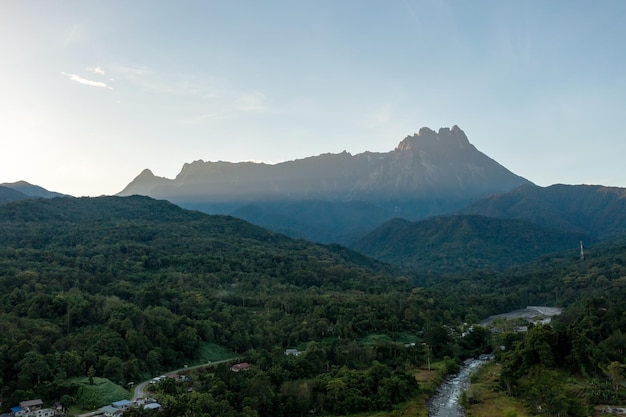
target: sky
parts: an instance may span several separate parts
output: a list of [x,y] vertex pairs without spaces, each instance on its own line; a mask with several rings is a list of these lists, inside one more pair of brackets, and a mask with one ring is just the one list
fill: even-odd
[[313,1],[203,0],[168,1],[154,0],[0,0],[0,183],[24,180],[50,190],[78,196],[112,195],[120,191],[145,168],[162,177],[174,178],[186,163],[197,161],[258,161],[272,164],[327,153],[390,152],[405,138],[425,126],[434,130],[458,125],[477,149],[536,185],[569,184],[599,184],[626,188],[626,1],[507,0],[317,0]]

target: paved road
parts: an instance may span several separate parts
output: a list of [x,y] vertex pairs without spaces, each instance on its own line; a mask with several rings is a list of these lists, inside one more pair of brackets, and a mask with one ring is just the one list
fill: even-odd
[[[229,359],[202,364],[189,367],[185,367],[164,373],[164,375],[186,371],[193,369],[205,368],[214,366],[218,364],[232,362],[239,360],[239,357]],[[139,398],[146,398],[146,388],[151,380],[147,380],[138,384],[135,386],[132,401],[135,401]]]

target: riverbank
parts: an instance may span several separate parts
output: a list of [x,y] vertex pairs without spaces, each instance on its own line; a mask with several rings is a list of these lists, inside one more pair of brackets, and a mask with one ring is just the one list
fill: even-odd
[[471,384],[466,393],[466,417],[528,417],[527,411],[520,401],[507,395],[499,389],[500,365],[493,361],[484,365],[470,378]]
[[483,355],[479,358],[472,358],[465,361],[457,374],[447,376],[431,398],[428,403],[429,416],[434,417],[461,417],[465,415],[464,406],[466,402],[466,392],[470,386],[470,379],[480,368],[492,360],[492,356],[487,355]]

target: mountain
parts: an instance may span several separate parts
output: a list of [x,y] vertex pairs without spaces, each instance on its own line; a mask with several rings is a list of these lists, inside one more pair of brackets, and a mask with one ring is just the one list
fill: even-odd
[[407,137],[392,151],[385,153],[365,152],[354,156],[345,151],[338,154],[326,154],[272,165],[260,163],[244,162],[239,163],[198,161],[185,165],[174,180],[155,176],[150,170],[145,170],[117,195],[123,196],[138,194],[171,201],[181,206],[211,213],[235,214],[253,223],[294,236],[324,242],[353,242],[374,227],[391,218],[400,217],[415,220],[432,215],[456,211],[479,199],[495,193],[505,192],[531,182],[514,174],[475,148],[461,129],[455,126],[434,131],[423,127],[417,134]]
[[43,198],[67,197],[67,195],[55,192],[49,191],[42,187],[35,185],[29,183],[25,181],[20,181],[12,183],[4,183],[0,184],[1,187],[6,187],[21,193],[26,197]]
[[[223,271],[219,275],[230,283],[233,279],[243,281],[250,279],[257,280],[260,275],[274,276],[278,280],[267,285],[275,285],[286,280],[298,280],[300,269],[321,276],[313,278],[318,286],[332,275],[320,272],[326,268],[366,269],[372,274],[392,270],[389,266],[337,245],[323,245],[295,239],[262,228],[231,216],[212,215],[184,209],[169,202],[142,196],[118,197],[109,196],[92,198],[28,199],[0,205],[0,247],[17,249],[24,248],[34,251],[59,252],[71,267],[72,257],[100,258],[112,269],[100,271],[112,279],[117,275],[114,270],[143,271],[141,275],[159,270],[178,270],[179,266],[189,262],[184,268],[186,272],[198,269],[205,273]],[[350,284],[347,280],[336,284],[342,287]],[[275,269],[279,263],[281,272]],[[302,282],[303,286],[312,285]],[[226,270],[239,271],[231,273]]]
[[25,199],[30,197],[12,188],[0,185],[0,204]]
[[546,227],[587,234],[595,239],[604,240],[626,233],[626,189],[622,188],[597,185],[566,185],[558,184],[547,187],[541,187],[528,185],[520,187],[508,193],[495,194],[479,201],[460,211],[461,214],[472,214],[493,217],[525,220]]
[[570,232],[552,229],[521,220],[492,218],[475,215],[456,215],[430,218],[413,223],[402,219],[394,219],[384,224],[361,239],[353,248],[362,253],[380,260],[431,274],[451,273],[481,269],[503,269],[532,261],[543,255],[577,248],[580,241],[590,242],[590,236],[580,232]]

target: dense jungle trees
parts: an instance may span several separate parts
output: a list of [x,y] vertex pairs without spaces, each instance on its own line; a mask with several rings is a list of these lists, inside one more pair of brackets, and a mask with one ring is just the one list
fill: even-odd
[[[306,408],[339,414],[367,407],[384,410],[410,397],[417,389],[406,370],[446,356],[451,370],[455,359],[482,353],[491,348],[491,334],[470,325],[489,315],[534,304],[557,304],[570,306],[552,327],[535,327],[525,337],[509,334],[502,335],[503,388],[533,404],[541,403],[556,416],[562,408],[577,416],[591,404],[623,396],[619,381],[623,374],[626,325],[624,313],[626,246],[617,242],[600,253],[590,250],[584,264],[570,253],[545,259],[527,267],[496,274],[481,270],[448,276],[410,276],[409,271],[402,272],[335,245],[318,245],[277,235],[227,216],[207,216],[143,197],[64,200],[22,202],[0,207],[0,376],[3,405],[37,396],[47,400],[77,401],[79,387],[71,381],[75,377],[105,377],[122,385],[202,360],[203,347],[219,344],[255,365],[248,375],[235,375],[226,368],[194,382],[194,393],[186,394],[169,387],[167,403],[173,413],[192,406],[232,416],[302,415]],[[562,382],[569,374],[598,381],[589,397],[568,393]],[[300,347],[305,353],[296,359],[283,353],[287,347]]]

